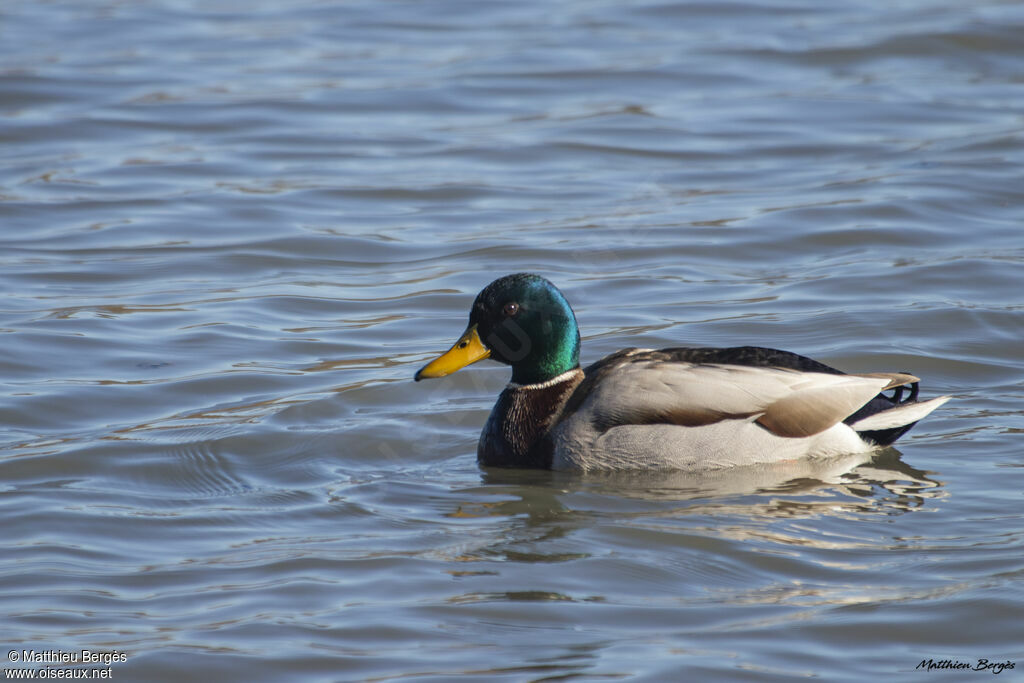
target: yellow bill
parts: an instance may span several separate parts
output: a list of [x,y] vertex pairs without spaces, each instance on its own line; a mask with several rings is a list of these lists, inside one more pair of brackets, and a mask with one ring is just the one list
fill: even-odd
[[435,378],[449,375],[466,366],[490,356],[490,350],[485,347],[479,337],[476,324],[469,326],[461,337],[449,350],[420,369],[414,376],[415,381],[427,378]]

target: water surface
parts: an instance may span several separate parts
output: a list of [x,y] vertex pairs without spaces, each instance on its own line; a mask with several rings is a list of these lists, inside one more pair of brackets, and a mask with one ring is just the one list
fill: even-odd
[[[0,641],[13,650],[119,650],[127,661],[110,665],[115,680],[519,680],[689,677],[694,680],[915,679],[921,660],[1012,661],[1024,669],[1024,571],[1022,283],[1024,9],[1008,2],[632,2],[198,2],[183,0],[76,3],[11,0],[0,8],[0,457]],[[413,384],[414,370],[460,334],[474,294],[498,274],[538,271],[563,287],[581,322],[585,363],[625,346],[762,344],[803,353],[848,371],[908,370],[924,378],[922,393],[956,397],[875,461],[692,478],[482,471],[475,465],[476,436],[509,371],[484,363],[443,380]]]

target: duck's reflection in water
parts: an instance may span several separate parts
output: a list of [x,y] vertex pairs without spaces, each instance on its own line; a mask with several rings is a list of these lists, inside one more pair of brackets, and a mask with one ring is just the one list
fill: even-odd
[[648,516],[723,515],[757,518],[878,513],[893,515],[912,511],[943,495],[942,482],[902,461],[898,450],[889,448],[873,453],[721,469],[698,473],[665,471],[573,473],[527,470],[487,469],[482,476],[484,486],[462,490],[475,496],[487,492],[489,499],[498,496],[500,501],[466,501],[454,514],[461,516],[511,516],[524,520],[527,527],[561,521],[570,529],[580,518],[616,514],[631,518]]

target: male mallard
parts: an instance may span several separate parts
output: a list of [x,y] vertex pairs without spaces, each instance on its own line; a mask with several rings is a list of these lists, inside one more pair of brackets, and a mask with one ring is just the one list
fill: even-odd
[[[451,349],[419,370],[414,379],[441,377],[486,357],[512,366],[512,380],[499,396],[478,443],[478,461],[485,466],[591,470],[596,469],[667,469],[700,470],[844,453],[859,453],[892,443],[922,418],[949,399],[948,395],[918,403],[918,378],[904,373],[847,374],[811,359],[784,351],[755,347],[716,348],[624,349],[582,370],[579,365],[580,336],[574,313],[562,293],[550,281],[533,274],[512,274],[494,281],[476,296],[465,332]],[[894,388],[892,397],[879,393]]]

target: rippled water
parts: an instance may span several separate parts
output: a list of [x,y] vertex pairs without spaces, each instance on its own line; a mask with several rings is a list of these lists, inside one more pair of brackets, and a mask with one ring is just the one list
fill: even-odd
[[[1024,671],[1023,350],[1024,8],[1014,1],[619,3],[53,1],[8,0],[0,6],[0,500],[0,641],[12,650],[119,650],[115,680],[651,679],[742,680],[921,678],[920,661],[1015,661],[1002,680]],[[413,384],[412,372],[461,333],[473,295],[496,275],[527,270],[553,278],[572,300],[582,327],[585,363],[624,346],[762,344],[804,353],[849,371],[907,370],[924,377],[923,394],[956,397],[874,462],[707,477],[587,477],[539,472],[481,471],[475,464],[475,439],[508,369],[485,363],[443,380]]]

